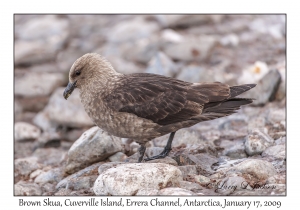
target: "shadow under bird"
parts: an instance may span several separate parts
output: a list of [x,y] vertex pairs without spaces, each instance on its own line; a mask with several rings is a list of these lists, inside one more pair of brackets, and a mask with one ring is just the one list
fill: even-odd
[[230,115],[236,112],[242,105],[246,105],[252,103],[252,99],[235,97],[256,86],[256,84],[247,84],[235,86],[231,86],[219,82],[205,83],[191,83],[172,78],[154,74],[140,73],[130,74],[126,75],[116,72],[110,63],[100,55],[95,53],[90,53],[84,55],[75,61],[70,70],[69,75],[69,83],[63,94],[66,100],[75,88],[78,88],[80,92],[80,97],[86,112],[96,125],[102,129],[113,135],[124,138],[131,138],[141,145],[139,150],[140,156],[138,161],[142,162],[145,151],[145,143],[157,137],[170,133],[169,139],[162,153],[158,155],[144,159],[146,161],[166,157],[171,150],[171,145],[176,131],[180,129],[192,126],[200,122],[214,119]]

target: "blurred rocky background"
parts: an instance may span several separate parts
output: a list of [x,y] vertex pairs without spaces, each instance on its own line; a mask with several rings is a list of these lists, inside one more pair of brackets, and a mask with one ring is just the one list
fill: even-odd
[[[14,166],[15,195],[259,195],[286,195],[286,87],[286,21],[284,15],[14,15],[15,28],[14,35],[15,44],[14,97],[15,101],[14,108],[15,131],[14,136]],[[62,95],[68,81],[68,72],[74,61],[84,54],[95,51],[106,57],[117,71],[126,74],[141,72],[160,74],[192,82],[220,81],[232,85],[251,83],[257,83],[256,87],[243,96],[257,99],[252,105],[244,107],[238,113],[225,118],[200,123],[190,128],[178,131],[175,136],[172,151],[167,158],[137,164],[137,150],[139,146],[134,140],[115,137],[94,126],[82,106],[76,89],[67,102]],[[163,136],[148,143],[146,154],[151,157],[161,152],[166,143],[168,136]],[[217,190],[217,186],[238,186],[235,190],[225,188]]]

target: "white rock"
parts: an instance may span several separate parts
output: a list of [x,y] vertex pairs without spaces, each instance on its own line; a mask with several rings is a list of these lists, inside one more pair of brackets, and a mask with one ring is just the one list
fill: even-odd
[[245,145],[245,150],[248,155],[252,155],[261,154],[263,151],[274,143],[274,140],[267,134],[258,129],[256,129],[250,133],[246,138]]
[[197,195],[191,191],[185,189],[174,187],[168,187],[170,188],[166,188],[159,191],[159,195],[174,195],[179,196],[184,195],[182,196],[193,195]]
[[40,129],[35,126],[25,122],[19,122],[15,123],[15,139],[16,141],[27,140],[33,140],[38,138],[41,134],[41,133]]
[[159,194],[159,190],[158,189],[146,188],[142,188],[144,189],[139,189],[137,193],[136,192],[136,196],[141,196],[139,195],[143,196],[146,195],[150,196],[154,196]]
[[273,176],[277,173],[273,165],[270,163],[266,161],[257,159],[248,159],[244,161],[235,166],[235,170],[243,174],[248,174],[253,176],[259,180],[264,180],[271,176]]
[[26,97],[47,96],[52,93],[55,89],[56,88],[60,86],[64,83],[64,78],[63,74],[59,73],[49,73],[43,72],[45,73],[35,72],[28,72],[22,77],[16,77],[15,80],[15,94],[21,96]]
[[73,173],[87,166],[105,159],[114,154],[122,150],[121,142],[121,138],[113,136],[102,130],[99,127],[95,126],[83,133],[80,138],[76,140],[68,152],[68,158],[67,163],[65,168],[65,172],[69,174]]
[[208,57],[213,47],[215,46],[216,42],[215,38],[214,38],[210,36],[203,36],[199,37],[190,37],[180,42],[172,43],[166,43],[163,51],[164,51],[166,55],[173,59],[184,61],[202,60]]
[[125,164],[119,165],[113,168],[108,169],[101,174],[97,179],[94,185],[93,189],[96,195],[135,195],[139,189],[148,188],[156,189],[160,189],[164,188],[168,186],[174,186],[178,185],[181,180],[182,182],[182,175],[180,171],[177,167],[171,165],[160,163],[134,163],[130,164]]

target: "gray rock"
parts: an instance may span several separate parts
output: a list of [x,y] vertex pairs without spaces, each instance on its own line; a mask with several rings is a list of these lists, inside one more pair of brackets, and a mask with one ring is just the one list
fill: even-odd
[[[64,88],[59,88],[55,90],[55,91],[51,96],[48,104],[41,113],[44,113],[44,117],[48,118],[51,123],[54,123],[60,125],[64,125],[70,127],[86,127],[94,125],[92,121],[89,117],[85,111],[83,106],[80,101],[79,94],[79,92],[75,90],[72,94],[72,97],[71,97],[67,100],[64,99],[62,95]],[[46,127],[51,126],[47,123],[46,125],[42,125],[40,126]],[[41,124],[43,123],[38,123]]]
[[64,76],[60,73],[50,73],[42,72],[44,73],[36,72],[27,72],[24,76],[20,77],[18,75],[15,79],[15,95],[19,96],[28,97],[47,96],[53,92],[57,87],[63,85],[65,80]]
[[195,193],[189,190],[184,189],[176,187],[167,187],[169,188],[165,188],[159,191],[159,195],[168,195],[185,196],[189,196],[187,195],[192,196],[190,195],[194,196],[196,195]]
[[202,36],[200,37],[190,37],[180,42],[166,43],[163,50],[164,51],[166,55],[175,60],[186,61],[201,61],[207,58],[210,54],[210,52],[215,45],[216,43],[216,39],[210,36]]
[[248,159],[244,161],[235,166],[234,168],[236,171],[241,173],[245,175],[245,176],[250,175],[257,179],[258,180],[265,180],[270,177],[276,175],[277,172],[276,171],[272,164],[266,161],[257,159]]
[[277,145],[281,145],[286,144],[286,137],[281,137],[275,141],[276,146]]
[[[229,143],[227,143],[225,149],[222,153],[222,154],[231,158],[232,159],[237,159],[246,158],[247,156],[246,152],[245,151],[245,146],[243,141],[229,141]],[[220,146],[220,147],[224,147],[224,142],[223,140]]]
[[251,155],[261,154],[263,151],[274,143],[274,140],[267,134],[257,129],[250,134],[246,137],[245,146],[245,150],[248,155],[253,156]]
[[54,61],[57,51],[61,49],[65,43],[68,36],[68,20],[66,19],[58,18],[52,14],[48,16],[43,16],[38,18],[34,18],[28,21],[24,24],[18,25],[16,28],[16,33],[19,39],[15,42],[15,65],[26,64],[39,63],[47,61]]
[[16,159],[14,162],[14,173],[15,183],[22,179],[23,180],[25,180],[29,178],[30,173],[36,170],[42,166],[39,164],[38,163],[38,159],[35,157],[26,157],[28,158],[24,158]]
[[21,181],[14,185],[14,195],[17,196],[38,196],[42,195],[42,191],[41,187],[38,184],[34,183],[30,183],[22,181]]
[[177,73],[178,69],[178,68],[176,65],[167,55],[162,52],[158,52],[158,53],[154,55],[154,56],[150,61],[146,70],[146,73],[149,73],[162,75],[170,77],[172,77]]
[[20,39],[27,40],[39,40],[39,39],[43,40],[49,38],[65,39],[67,36],[68,30],[68,19],[64,18],[58,18],[57,16],[53,15],[42,15],[44,16],[39,16],[39,18],[34,18],[28,21],[24,24],[20,24],[16,29],[16,34]]
[[257,85],[254,90],[256,91],[250,91],[244,95],[245,97],[254,98],[253,105],[263,105],[270,101],[274,100],[277,91],[281,81],[281,76],[277,69],[273,69],[275,70],[270,70],[257,84]]
[[37,148],[32,155],[33,156],[38,158],[38,162],[43,164],[46,165],[57,165],[61,164],[64,160],[66,155],[66,152],[59,148]]
[[[98,176],[98,168],[104,163],[102,162],[98,162],[100,163],[96,163],[77,172],[73,174],[68,176],[60,181],[56,186],[56,190],[57,189],[65,188],[75,190],[84,189],[88,189],[93,186],[93,184]],[[92,185],[89,184],[93,183],[92,184]]]
[[205,80],[205,78],[209,79],[207,80],[206,81],[208,82],[213,80],[212,76],[209,75],[211,74],[203,69],[203,68],[193,65],[189,66],[188,66],[184,68],[183,68],[177,77],[177,79],[189,82],[195,83]]
[[178,166],[178,169],[181,171],[183,178],[187,178],[190,175],[194,175],[198,174],[197,171],[197,166],[195,165],[186,165],[182,166]]
[[284,175],[278,174],[273,176],[272,176],[267,179],[266,184],[272,185],[273,184],[286,184],[286,176]]
[[39,184],[52,183],[56,183],[60,181],[63,177],[63,172],[61,168],[55,168],[48,171],[44,172],[43,172],[36,177],[34,181],[34,182]]
[[202,187],[197,183],[186,181],[180,181],[180,188],[181,188],[194,192],[200,192],[202,191],[203,187]]
[[100,161],[104,160],[110,156],[122,150],[121,142],[121,138],[113,136],[102,130],[99,127],[95,126],[85,132],[81,136],[72,146],[68,152],[68,159],[65,168],[65,173],[71,174],[87,166]]
[[[185,145],[191,145],[200,144],[204,142],[196,132],[190,131],[186,129],[180,129],[182,130],[178,130],[175,135],[172,143],[172,147],[177,147]],[[154,145],[157,147],[165,147],[169,137],[169,134],[153,139]]]
[[285,153],[286,148],[285,145],[274,145],[276,146],[272,146],[268,148],[262,153],[262,157],[272,156],[278,159],[285,159],[286,157],[286,151]]
[[136,16],[136,17],[129,20],[125,22],[120,22],[114,26],[110,28],[110,33],[108,34],[107,35],[106,39],[110,42],[116,43],[125,42],[130,42],[134,41],[138,39],[150,37],[153,34],[159,30],[159,26],[154,22],[147,21],[142,17],[140,17]]
[[111,162],[123,162],[127,157],[128,159],[127,155],[126,155],[122,152],[118,152],[108,158]]
[[15,125],[15,130],[14,128],[15,134],[15,139],[16,141],[29,140],[34,140],[38,138],[41,134],[41,133],[40,129],[35,126],[28,123],[22,122],[16,122]]
[[160,189],[164,188],[168,186],[177,186],[182,179],[182,175],[180,171],[177,167],[168,164],[158,163],[150,163],[146,164],[142,163],[134,163],[132,164],[125,164],[119,165],[113,168],[108,169],[101,174],[97,179],[94,185],[93,189],[96,195],[135,195],[139,189],[148,188],[156,189]]

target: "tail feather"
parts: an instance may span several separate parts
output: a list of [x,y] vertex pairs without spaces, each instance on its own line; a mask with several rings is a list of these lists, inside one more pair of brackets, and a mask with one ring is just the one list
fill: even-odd
[[234,98],[234,97],[243,93],[251,89],[257,85],[255,84],[246,84],[242,85],[234,86],[230,87],[230,98]]

